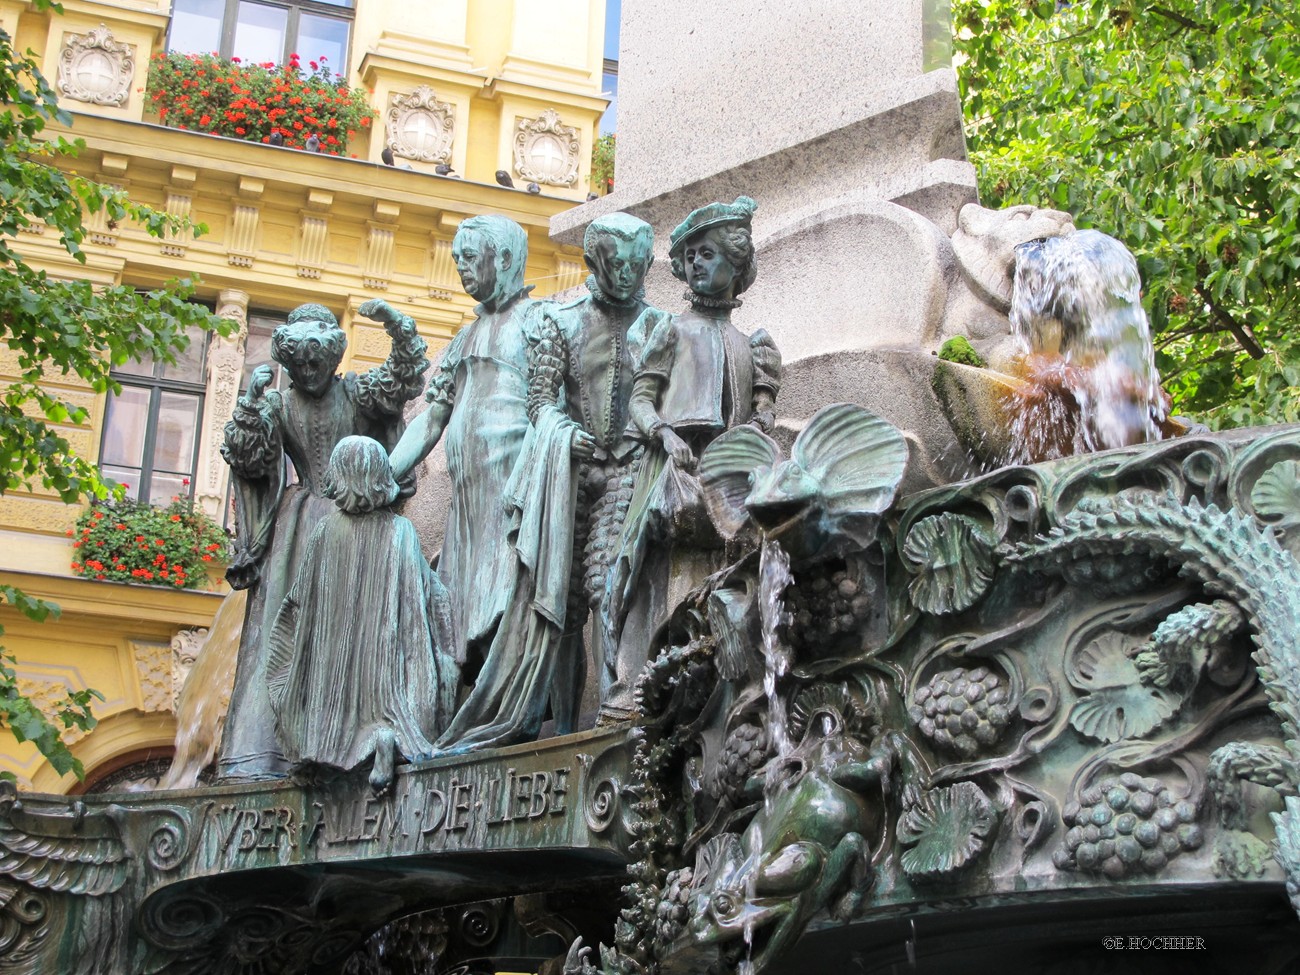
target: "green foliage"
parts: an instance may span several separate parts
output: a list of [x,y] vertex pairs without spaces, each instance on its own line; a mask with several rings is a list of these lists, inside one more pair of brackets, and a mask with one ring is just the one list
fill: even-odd
[[108,374],[112,366],[151,356],[174,362],[174,350],[187,346],[186,329],[199,325],[228,333],[233,326],[187,300],[192,286],[188,280],[142,294],[129,286],[96,287],[88,280],[55,278],[28,265],[15,243],[21,231],[33,228],[51,229],[68,255],[85,264],[83,213],[104,211],[110,221],[134,221],[153,236],[199,229],[130,202],[121,191],[64,173],[53,163],[76,155],[83,144],[41,134],[51,119],[69,125],[72,118],[58,108],[55,95],[30,57],[17,54],[7,33],[0,31],[0,168],[0,338],[16,355],[20,374],[0,396],[0,493],[37,484],[73,504],[84,494],[104,495],[105,489],[94,466],[71,452],[69,444],[49,423],[82,423],[87,413],[41,386],[43,376],[78,376],[98,392],[117,387]]
[[594,189],[603,195],[612,191],[614,186],[616,137],[614,132],[598,137],[593,147],[591,180]]
[[222,528],[188,498],[174,498],[170,505],[163,508],[130,499],[110,500],[97,503],[83,512],[75,528],[68,531],[78,552],[70,565],[76,574],[100,580],[131,582],[180,588],[198,588],[207,585],[206,566],[227,561],[228,537]]
[[1077,225],[1094,227],[1122,239],[1139,258],[1162,376],[1179,412],[1192,412],[1214,426],[1300,420],[1300,176],[1297,171],[1300,118],[1300,9],[1293,0],[1084,0],[1066,5],[1008,0],[953,0],[958,66],[971,156],[978,169],[982,202],[993,207],[1022,203],[1056,206],[1074,213]]
[[[196,324],[230,334],[234,324],[212,317],[203,307],[188,302],[189,281],[142,294],[127,286],[95,287],[88,280],[56,278],[27,264],[17,240],[23,230],[38,230],[55,239],[70,258],[85,264],[83,214],[102,212],[111,223],[131,221],[153,236],[197,232],[202,229],[130,202],[122,192],[66,173],[56,165],[75,156],[83,144],[44,133],[48,123],[72,124],[30,54],[17,53],[8,34],[0,29],[0,340],[16,358],[17,375],[0,394],[0,493],[38,485],[75,504],[84,493],[104,497],[108,492],[95,466],[72,452],[68,440],[49,424],[84,423],[86,412],[41,386],[44,376],[76,376],[98,391],[118,388],[108,373],[113,366],[148,356],[174,362],[174,352],[187,346],[187,329]],[[32,741],[58,772],[84,773],[59,736],[61,730],[92,727],[91,700],[100,695],[90,690],[72,692],[55,708],[52,720],[21,692],[9,657],[0,647],[0,727],[7,727],[19,741]],[[0,586],[0,598],[34,620],[43,620],[57,608],[28,597],[10,586]],[[37,10],[55,6],[36,0]]]
[[[65,697],[54,705],[52,720],[19,690],[15,668],[16,662],[12,655],[0,651],[0,727],[7,727],[18,742],[31,741],[60,775],[72,772],[80,779],[84,777],[84,770],[80,761],[75,758],[61,738],[61,732],[74,728],[89,732],[98,722],[91,712],[91,700],[104,698],[96,691],[87,689],[68,692]],[[55,604],[30,597],[10,585],[0,585],[0,603],[8,602],[30,619],[41,623],[50,616],[59,616],[59,609]],[[12,773],[0,773],[0,778],[14,780]]]
[[146,92],[147,104],[167,126],[235,138],[269,143],[272,132],[280,133],[285,147],[302,148],[311,133],[320,136],[321,152],[336,155],[346,152],[348,140],[370,125],[377,113],[369,106],[362,90],[350,88],[343,76],[333,74],[323,59],[310,62],[310,73],[304,73],[297,53],[282,67],[273,63],[241,64],[238,59],[226,60],[215,55],[158,52],[151,61]]

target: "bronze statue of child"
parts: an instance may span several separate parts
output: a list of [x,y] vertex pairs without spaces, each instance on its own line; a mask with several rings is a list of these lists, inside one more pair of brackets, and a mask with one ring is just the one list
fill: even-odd
[[[752,233],[753,199],[741,196],[733,204],[713,203],[695,210],[670,233],[672,274],[687,284],[687,311],[671,314],[650,307],[629,330],[628,345],[638,350],[629,405],[630,429],[646,444],[602,609],[606,639],[618,646],[614,682],[602,696],[602,718],[615,721],[633,713],[632,685],[645,661],[646,649],[659,625],[665,621],[676,599],[717,568],[708,550],[721,547],[703,504],[695,468],[700,452],[726,429],[749,422],[770,433],[775,421],[775,400],[780,386],[781,358],[766,330],[744,335],[730,319],[758,272]],[[671,557],[662,544],[665,540],[675,547]]]
[[384,446],[369,437],[347,436],[334,448],[326,475],[325,491],[339,509],[324,517],[312,533],[293,586],[278,612],[270,635],[267,668],[268,690],[279,742],[287,759],[301,771],[319,766],[350,771],[373,757],[370,785],[378,795],[390,789],[398,756],[409,761],[429,757],[453,710],[458,671],[448,652],[451,643],[448,594],[422,553],[413,523],[388,508],[400,494]]

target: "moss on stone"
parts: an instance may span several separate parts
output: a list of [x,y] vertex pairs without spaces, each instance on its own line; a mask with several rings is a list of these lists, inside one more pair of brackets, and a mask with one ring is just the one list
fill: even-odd
[[966,338],[962,336],[955,336],[944,343],[937,354],[940,359],[979,368],[987,367],[987,361],[974,349]]

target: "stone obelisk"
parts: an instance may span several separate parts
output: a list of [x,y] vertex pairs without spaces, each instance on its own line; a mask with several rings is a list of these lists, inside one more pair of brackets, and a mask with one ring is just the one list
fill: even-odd
[[[668,231],[694,207],[747,194],[760,204],[753,225],[761,270],[736,319],[743,329],[767,328],[788,363],[778,410],[791,432],[819,406],[838,399],[861,403],[916,434],[922,480],[943,480],[966,473],[966,459],[950,452],[951,435],[928,386],[929,361],[942,338],[956,269],[950,238],[963,205],[977,201],[974,169],[966,159],[956,75],[952,66],[948,0],[815,0],[797,5],[778,0],[722,0],[700,5],[676,0],[624,0],[621,40],[616,188],[610,195],[552,218],[552,237],[577,245],[589,221],[612,210],[629,211],[654,225],[659,263],[646,283],[651,302],[670,310],[681,304],[681,287],[666,270]],[[894,381],[900,371],[910,374],[911,384]]]

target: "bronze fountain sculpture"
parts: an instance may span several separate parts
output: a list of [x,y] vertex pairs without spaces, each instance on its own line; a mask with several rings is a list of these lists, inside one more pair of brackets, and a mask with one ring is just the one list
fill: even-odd
[[[522,282],[526,237],[501,216],[466,220],[454,244],[464,286],[481,304],[434,369],[426,410],[401,430],[401,405],[418,395],[426,365],[414,325],[380,301],[361,306],[393,334],[394,353],[376,375],[335,378],[339,337],[321,308],[299,309],[279,342],[295,386],[282,394],[259,376],[230,423],[227,455],[243,483],[236,581],[260,586],[241,651],[236,741],[264,740],[218,787],[72,801],[50,796],[0,796],[0,971],[165,973],[482,971],[493,957],[555,973],[759,975],[819,967],[876,972],[1005,966],[981,924],[1022,925],[1018,959],[1030,967],[1067,949],[1089,963],[1106,937],[1173,937],[1186,916],[1214,927],[1226,953],[1286,972],[1300,957],[1299,922],[1277,910],[1287,892],[1300,908],[1300,533],[1300,431],[1196,433],[1000,469],[899,498],[912,447],[902,431],[858,405],[828,403],[795,432],[776,427],[782,362],[771,340],[730,322],[739,295],[755,283],[752,199],[700,206],[673,233],[669,253],[691,307],[676,315],[650,308],[639,294],[653,254],[649,225],[623,213],[596,220],[587,236],[588,294],[563,303],[532,301]],[[446,546],[431,568],[408,521],[392,509],[416,463],[445,438],[453,486]],[[1036,329],[1061,319],[1062,281],[1036,262],[1051,244],[1021,249],[1017,288],[1040,284]],[[1070,913],[1069,927],[1033,916],[1042,904]],[[286,453],[302,483],[282,484]],[[587,637],[598,673],[586,681]]]

